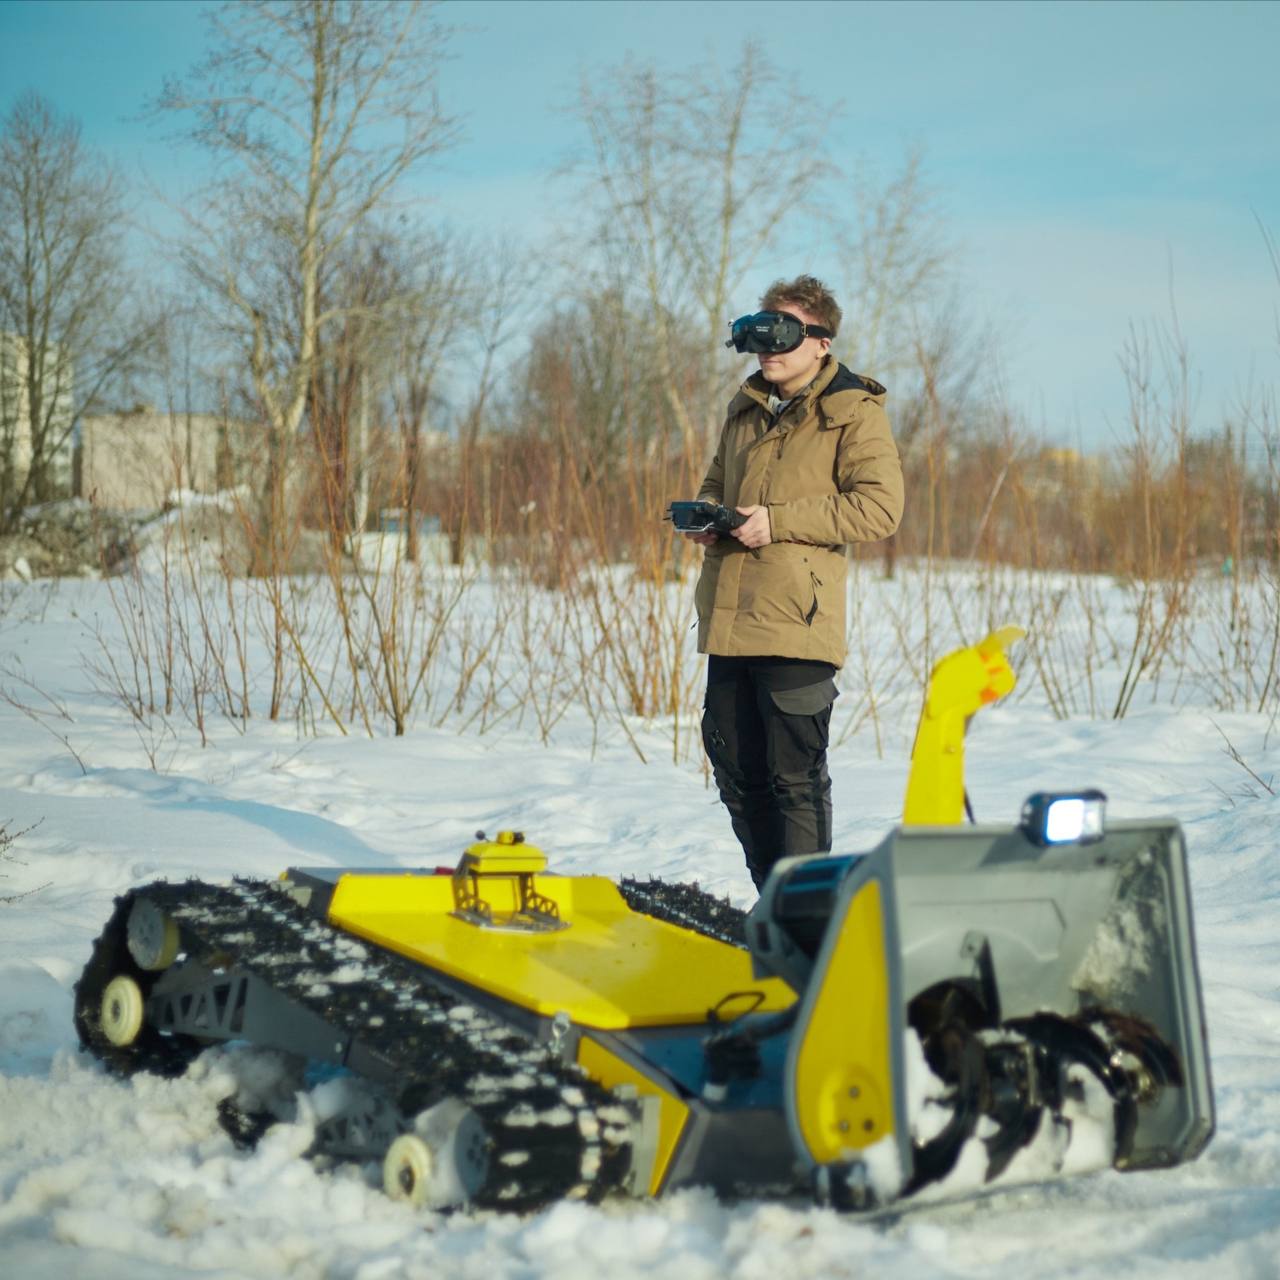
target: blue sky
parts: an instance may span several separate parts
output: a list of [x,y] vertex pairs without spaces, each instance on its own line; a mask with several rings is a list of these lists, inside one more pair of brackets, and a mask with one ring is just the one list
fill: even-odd
[[[1257,220],[1280,238],[1280,3],[1213,3],[795,3],[470,0],[442,8],[455,30],[440,85],[443,106],[462,120],[466,138],[429,180],[437,210],[455,223],[538,232],[557,225],[565,192],[547,176],[581,141],[565,110],[581,72],[596,74],[629,55],[677,73],[707,59],[728,67],[748,37],[760,41],[787,79],[829,104],[824,134],[832,158],[894,169],[909,146],[923,147],[928,177],[938,189],[966,296],[1000,336],[999,356],[1011,398],[1056,437],[1106,445],[1122,427],[1126,399],[1116,355],[1131,325],[1168,320],[1172,296],[1198,379],[1201,424],[1217,422],[1252,384],[1280,382],[1279,295]],[[202,54],[202,5],[186,0],[8,0],[0,6],[0,108],[31,87],[83,121],[85,139],[174,197],[201,176],[201,155],[165,142],[160,128],[137,117],[166,74],[182,74]],[[764,278],[817,261],[762,266]]]

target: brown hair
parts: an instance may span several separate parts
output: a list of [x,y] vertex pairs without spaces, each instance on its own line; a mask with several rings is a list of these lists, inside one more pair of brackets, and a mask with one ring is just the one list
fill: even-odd
[[817,318],[818,322],[829,330],[833,336],[837,333],[842,317],[842,312],[831,291],[820,280],[810,275],[801,275],[792,280],[778,280],[772,283],[760,299],[761,310],[785,310],[785,302],[797,305]]

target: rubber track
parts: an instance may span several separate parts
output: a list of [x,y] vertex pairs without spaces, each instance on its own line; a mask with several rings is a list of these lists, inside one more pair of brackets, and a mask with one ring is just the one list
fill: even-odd
[[490,1141],[489,1177],[472,1202],[477,1206],[527,1212],[563,1198],[597,1200],[620,1185],[629,1172],[632,1113],[626,1106],[540,1044],[433,984],[426,969],[328,926],[271,884],[239,880],[225,888],[194,881],[183,884],[156,883],[121,897],[76,988],[76,1021],[83,1044],[113,1070],[125,1074],[140,1069],[171,1075],[179,1073],[203,1046],[184,1038],[146,1030],[127,1051],[109,1046],[96,1025],[102,990],[114,974],[130,973],[146,993],[157,976],[138,970],[125,947],[125,923],[135,898],[150,898],[179,925],[184,954],[208,967],[249,972],[325,1021],[339,1039],[376,1061],[382,1074],[395,1082],[392,1099],[407,1118],[447,1096],[460,1097],[480,1115]]
[[746,950],[746,912],[703,890],[696,884],[668,882],[652,878],[646,881],[623,879],[619,886],[622,895],[631,909],[739,948]]

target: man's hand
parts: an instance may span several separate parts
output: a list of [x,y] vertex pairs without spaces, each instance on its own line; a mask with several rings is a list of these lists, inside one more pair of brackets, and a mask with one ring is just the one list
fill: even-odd
[[718,535],[714,532],[709,531],[700,533],[687,533],[683,535],[692,542],[705,547],[712,545],[718,541]]
[[770,517],[767,507],[756,505],[736,508],[737,512],[748,517],[744,523],[732,532],[732,536],[737,539],[747,548],[754,549],[770,544],[772,540]]

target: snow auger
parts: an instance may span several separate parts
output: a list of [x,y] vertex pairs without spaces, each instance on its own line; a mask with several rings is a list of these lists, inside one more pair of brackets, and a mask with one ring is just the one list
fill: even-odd
[[[1194,1159],[1213,1134],[1213,1103],[1182,833],[1174,820],[1105,822],[1099,791],[1033,795],[1015,826],[964,825],[963,739],[970,716],[1014,687],[1005,649],[1022,632],[1007,627],[935,666],[915,742],[903,824],[868,853],[792,858],[778,864],[749,915],[689,885],[548,874],[544,855],[515,831],[477,839],[451,871],[288,869],[277,883],[153,883],[121,897],[75,990],[80,1040],[113,1070],[179,1073],[208,1045],[235,1041],[279,1052],[314,1122],[316,1154],[380,1164],[387,1193],[417,1204],[530,1210],[564,1197],[651,1196],[703,1184],[728,1197],[809,1197],[855,1211],[1102,1168],[1153,1169]],[[291,1111],[287,1100],[226,1100],[223,1123],[244,1144]]]

